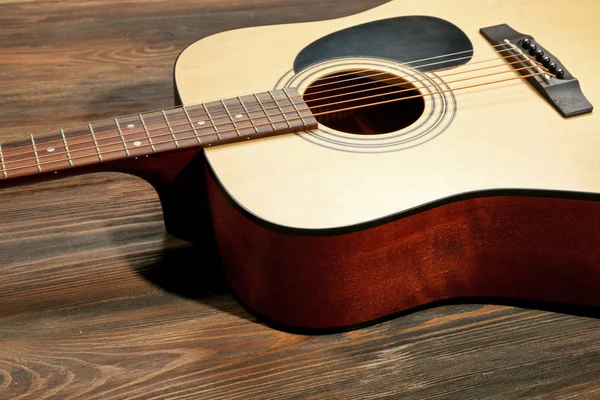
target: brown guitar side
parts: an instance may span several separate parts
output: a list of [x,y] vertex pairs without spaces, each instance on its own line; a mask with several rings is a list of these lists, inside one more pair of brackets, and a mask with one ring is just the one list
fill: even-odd
[[317,231],[298,233],[283,231],[251,218],[232,203],[207,168],[207,178],[212,214],[221,257],[230,285],[240,300],[257,313],[276,323],[293,328],[341,328],[368,322],[435,301],[463,297],[487,297],[510,298],[584,306],[600,306],[600,201],[528,196],[493,196],[465,199],[347,233],[331,234]]

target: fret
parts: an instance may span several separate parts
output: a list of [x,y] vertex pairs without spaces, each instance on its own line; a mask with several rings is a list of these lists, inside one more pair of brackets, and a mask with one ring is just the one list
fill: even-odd
[[221,138],[219,130],[215,127],[220,124],[218,121],[214,120],[207,106],[203,104],[197,104],[199,105],[184,107],[184,111],[188,120],[193,127],[195,133],[200,141],[201,145],[209,147],[214,144],[221,143]]
[[188,120],[196,138],[197,138],[198,144],[202,144],[202,142],[199,135],[189,114],[185,106],[183,106],[181,107],[185,114],[187,119]]
[[253,94],[253,95],[261,109],[261,110],[265,115],[269,122],[274,132],[275,131],[277,130],[271,118],[269,113],[267,111],[257,95],[258,94]]
[[[99,160],[97,147],[94,146],[94,142],[89,130],[89,126],[87,124],[79,129],[60,129],[60,135],[57,135],[57,142],[55,147],[64,147],[64,144],[67,143],[68,155],[66,147],[64,151],[67,161],[71,161],[68,166],[78,167],[97,163]],[[93,127],[94,131],[97,130]]]
[[161,112],[168,127],[175,144],[175,145],[178,149],[179,145],[177,139],[171,125],[168,120],[164,110],[161,110]]
[[221,98],[220,103],[221,103],[226,114],[229,118],[238,137],[240,137],[241,136],[238,128],[235,122],[233,117],[230,112],[229,112],[225,103]]
[[127,157],[130,157],[131,155],[127,146],[127,144],[121,128],[119,123],[117,119],[115,117],[114,122],[115,124],[119,133],[119,135],[122,141],[124,149],[126,153]]
[[70,167],[73,167],[73,163],[69,148],[67,144],[67,141],[63,129],[60,129],[60,132],[65,150],[67,156],[68,162]]
[[287,99],[290,103],[292,107],[293,107],[295,112],[300,118],[301,123],[304,125],[306,125],[304,118],[301,112],[298,108],[296,104],[285,89],[285,87],[282,91],[285,95]]
[[294,121],[294,125],[302,127],[301,131],[310,131],[318,128],[318,122],[314,116],[312,112],[300,94],[297,88],[286,88],[290,90],[282,90],[285,95],[290,102],[293,109],[292,114],[294,111],[300,116],[300,120],[296,119]]
[[4,143],[2,147],[2,161],[3,169],[6,174],[5,178],[10,175],[10,178],[27,175],[33,175],[41,172],[41,163],[39,158],[37,155],[37,148],[35,138],[32,143],[32,136],[30,133],[28,140],[26,140]]
[[257,126],[256,127],[257,122],[253,121],[249,108],[245,106],[241,97],[234,98],[225,100],[225,106],[227,106],[229,110],[232,110],[232,107],[238,110],[238,113],[234,114],[230,111],[230,115],[234,116],[232,123],[238,133],[237,137],[243,137],[247,140],[249,140],[250,136],[258,134],[260,132]]
[[[163,110],[145,113],[139,116],[143,122],[144,132],[144,136],[141,136],[137,141],[147,144],[152,144],[155,152],[159,152],[177,149],[180,143],[177,139],[176,132],[170,124],[169,118]],[[141,148],[140,152],[145,148]],[[139,132],[142,133],[141,129]]]
[[1,145],[0,146],[0,163],[2,170],[4,178],[8,178],[8,174],[7,173],[5,164],[4,157]]
[[239,128],[234,121],[237,119],[241,119],[242,115],[237,113],[235,117],[227,110],[227,105],[230,99],[229,99],[225,101],[221,100],[205,104],[206,108],[211,114],[212,120],[219,133],[219,144],[223,143],[227,143],[238,140],[241,135],[238,128]]
[[40,162],[34,139],[33,134],[30,134],[31,145],[32,145],[34,157],[35,157],[36,165],[39,172],[42,172],[42,168]]
[[[64,142],[62,139],[62,135],[54,134],[54,135],[38,137],[31,143],[35,143],[35,150],[33,154],[36,160],[40,162],[40,166],[43,165],[43,169],[46,171],[50,170],[55,171],[69,167],[68,158],[66,160],[66,150],[64,147]],[[37,172],[42,172],[39,168]]]
[[94,137],[103,161],[113,161],[128,157],[129,153],[129,149],[124,147],[123,139],[121,136],[119,129],[121,124],[117,125],[118,121],[112,120],[105,120],[96,122],[93,127]]
[[250,118],[250,125],[254,130],[254,132],[249,132],[248,135],[267,135],[275,132],[274,125],[270,119],[267,116],[264,109],[257,99],[255,95],[246,95],[248,96],[239,97],[238,100]]
[[140,121],[141,122],[148,140],[151,147],[152,152],[155,152],[156,150],[154,145],[147,127],[143,117],[142,114],[138,114]]
[[282,118],[284,119],[288,126],[288,128],[291,128],[292,126],[289,120],[286,118],[285,113],[284,111],[271,91],[268,91],[268,93],[273,100],[274,103],[281,113]]
[[244,103],[240,96],[237,96],[237,99],[248,117],[252,126],[256,134],[259,134],[259,131],[256,125],[253,123],[251,114],[249,110]]
[[176,138],[180,148],[185,148],[198,145],[198,141],[199,137],[196,129],[192,126],[190,127],[188,116],[188,114],[180,107],[170,109],[163,111],[170,123],[172,133]]
[[109,150],[112,157],[116,159],[145,156],[152,151],[153,144],[148,133],[140,119],[140,115],[136,114],[122,117],[112,120],[112,124],[104,126],[105,132],[105,142],[101,141],[98,131],[98,126],[96,129],[96,134],[99,140],[101,149],[106,160],[108,158],[107,153]]
[[102,162],[103,160],[97,140],[92,126],[91,124],[92,123],[88,124],[89,130],[91,134],[94,144],[96,148],[97,154],[100,161]]
[[[217,128],[217,125],[211,115],[206,105],[206,104],[203,103],[202,106],[208,118],[212,125],[217,136],[218,140],[221,140],[222,138]],[[209,146],[211,145],[209,142]]]

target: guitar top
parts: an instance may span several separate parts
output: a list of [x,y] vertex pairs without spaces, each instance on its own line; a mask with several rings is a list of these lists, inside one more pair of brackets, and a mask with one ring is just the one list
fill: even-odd
[[[207,157],[219,181],[238,204],[260,219],[285,227],[301,229],[336,229],[374,221],[458,196],[514,190],[563,191],[588,194],[600,192],[598,123],[591,107],[600,97],[600,88],[595,67],[600,61],[597,52],[588,51],[600,37],[595,18],[598,8],[595,2],[578,3],[577,7],[562,1],[535,1],[504,6],[495,1],[470,2],[458,0],[449,2],[425,1],[393,1],[357,15],[330,21],[243,29],[211,36],[188,47],[179,58],[174,75],[183,105],[278,89],[299,88],[314,113],[350,108],[360,103],[374,103],[401,97],[410,99],[318,117],[321,126],[306,133],[207,150]],[[561,77],[547,81],[549,73],[513,57],[520,49],[541,66],[552,64]],[[505,32],[490,30],[501,24],[508,25]],[[532,43],[526,50],[521,41],[527,37]],[[510,40],[517,50],[503,42]],[[532,46],[546,54],[532,52]]]

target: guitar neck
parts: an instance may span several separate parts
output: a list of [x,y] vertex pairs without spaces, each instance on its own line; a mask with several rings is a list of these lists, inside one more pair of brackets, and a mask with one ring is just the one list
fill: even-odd
[[117,161],[186,149],[210,147],[224,144],[287,133],[316,129],[317,122],[296,89],[284,89],[249,95],[217,101],[137,114],[89,123],[81,129],[67,131],[60,129],[59,133],[43,136],[30,135],[28,139],[0,144],[0,182],[37,176],[43,174],[53,174],[66,170],[73,173],[96,166],[96,170],[103,171],[102,166]]

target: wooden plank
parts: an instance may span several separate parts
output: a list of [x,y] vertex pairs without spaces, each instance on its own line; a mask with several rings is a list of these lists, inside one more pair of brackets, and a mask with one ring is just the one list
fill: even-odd
[[[0,398],[108,398],[112,399],[171,398],[184,399],[385,398],[424,399],[596,398],[600,396],[600,319],[582,316],[493,305],[452,305],[415,312],[362,330],[326,336],[303,336],[280,332],[258,323],[227,292],[218,268],[204,264],[198,250],[165,234],[160,202],[148,183],[120,174],[95,174],[0,191]],[[111,12],[116,2],[87,0],[79,2],[3,2],[0,6],[0,121],[0,141],[56,133],[59,128],[77,128],[95,118],[109,118],[172,105],[172,66],[179,51],[190,42],[215,32],[244,26],[335,17],[366,9],[384,1],[308,0],[304,2],[264,0],[251,3],[228,1],[119,2],[119,13]]]

